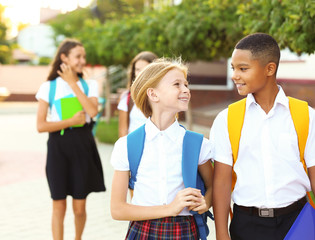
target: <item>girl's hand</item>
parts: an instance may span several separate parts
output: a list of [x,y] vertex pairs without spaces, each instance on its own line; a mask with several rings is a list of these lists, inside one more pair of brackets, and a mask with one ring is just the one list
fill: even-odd
[[171,216],[176,216],[186,207],[190,208],[192,209],[197,207],[200,206],[202,197],[200,190],[192,188],[186,188],[178,192],[175,198],[169,205],[171,213]]
[[194,207],[189,207],[189,211],[190,210],[200,213],[198,214],[201,214],[207,211],[209,208],[206,203],[205,199],[203,195],[201,195],[201,196],[196,203],[198,205]]
[[73,125],[80,125],[85,124],[86,120],[85,116],[85,112],[84,111],[80,111],[78,112],[72,117]]
[[71,84],[75,84],[77,80],[77,76],[75,72],[72,70],[70,66],[64,63],[63,62],[60,66],[61,71],[57,70],[57,72],[62,78],[63,79],[71,86]]

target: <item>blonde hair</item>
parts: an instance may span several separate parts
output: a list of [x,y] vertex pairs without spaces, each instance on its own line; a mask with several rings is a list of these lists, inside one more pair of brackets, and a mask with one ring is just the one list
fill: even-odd
[[173,59],[175,60],[161,58],[154,61],[150,64],[145,67],[143,71],[139,74],[133,83],[131,87],[131,96],[133,100],[136,105],[143,113],[146,117],[150,117],[152,114],[152,108],[149,101],[147,94],[147,88],[155,88],[166,74],[171,70],[176,69],[182,71],[187,80],[188,69],[182,62],[181,58]]

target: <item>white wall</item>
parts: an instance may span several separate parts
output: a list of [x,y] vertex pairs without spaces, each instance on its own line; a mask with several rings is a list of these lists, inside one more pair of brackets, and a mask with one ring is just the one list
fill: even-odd
[[[0,87],[4,87],[8,89],[11,94],[35,94],[38,90],[41,84],[46,80],[50,70],[50,66],[38,66],[16,65],[0,65]],[[86,79],[94,79],[98,81],[99,94],[101,94],[103,89],[104,80],[105,74],[105,67],[86,67]]]
[[285,51],[281,51],[281,59],[278,70],[277,77],[280,80],[314,80],[315,82],[315,54],[298,56],[296,54],[290,53],[286,50]]

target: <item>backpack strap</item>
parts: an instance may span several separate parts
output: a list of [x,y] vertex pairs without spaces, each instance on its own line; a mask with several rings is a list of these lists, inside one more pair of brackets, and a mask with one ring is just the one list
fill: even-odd
[[187,130],[186,131],[183,141],[182,154],[182,172],[184,184],[186,188],[190,187],[192,188],[196,188],[197,184],[197,178],[198,164],[201,146],[203,140],[203,136],[204,135]]
[[80,77],[79,79],[84,90],[85,95],[88,96],[89,90],[88,84],[87,83],[84,79]]
[[[246,104],[246,98],[229,105],[228,108],[228,113],[227,122],[229,137],[231,145],[232,150],[233,162],[232,168],[234,169],[234,166],[236,162],[238,156],[239,144],[241,133],[244,121]],[[233,192],[235,186],[237,177],[233,169],[232,178],[232,190]]]
[[131,176],[129,180],[129,187],[130,189],[134,189],[134,183],[136,182],[136,178],[137,172],[142,155],[144,147],[145,135],[145,125],[142,125],[142,126],[127,135],[127,149],[128,157],[130,172]]
[[[203,140],[203,135],[192,131],[186,130],[183,141],[182,154],[182,174],[185,187],[189,187],[196,188],[200,189],[202,194],[204,195],[206,190],[202,179],[198,171],[198,167],[200,152]],[[214,218],[208,209],[204,214],[198,214],[197,212],[191,211],[193,215],[196,222],[198,228],[199,238],[202,240],[206,240],[209,233],[209,229],[207,225],[207,217]]]
[[49,107],[51,108],[54,102],[55,95],[56,89],[56,79],[50,81],[49,97]]
[[[308,103],[304,101],[290,97],[288,97],[289,101],[289,106],[295,129],[297,133],[299,149],[300,153],[300,160],[302,163],[305,170],[307,174],[308,172],[306,164],[304,157],[304,153],[309,131],[309,112]],[[309,203],[313,206],[311,207],[315,208],[314,192],[307,192]]]
[[309,126],[309,114],[308,103],[291,97],[288,97],[289,101],[289,106],[294,125],[297,135],[300,154],[300,159],[306,172],[307,172],[307,167],[304,158],[304,152],[308,136]]

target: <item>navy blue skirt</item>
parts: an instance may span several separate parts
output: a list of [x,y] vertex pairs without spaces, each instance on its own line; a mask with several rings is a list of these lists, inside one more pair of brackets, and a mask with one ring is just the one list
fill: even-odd
[[85,199],[89,193],[94,192],[106,191],[104,180],[102,165],[94,138],[91,131],[91,125],[86,124],[82,127],[67,129],[64,131],[64,135],[60,135],[60,131],[57,132],[49,133],[47,158],[46,169],[46,173],[49,187],[52,199],[57,200],[65,199],[69,194],[75,199]]

